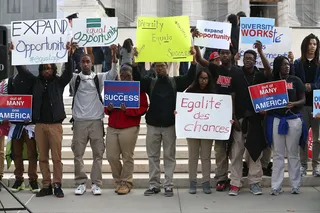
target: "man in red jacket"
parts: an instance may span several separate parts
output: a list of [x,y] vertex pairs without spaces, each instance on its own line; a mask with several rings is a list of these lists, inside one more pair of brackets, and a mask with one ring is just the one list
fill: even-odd
[[[113,177],[117,186],[115,192],[119,195],[124,195],[129,193],[133,185],[133,178],[132,178],[134,166],[134,158],[133,160],[134,151],[139,132],[141,116],[145,114],[148,108],[148,103],[146,93],[140,91],[140,108],[136,109],[127,109],[124,103],[122,104],[120,109],[114,109],[112,102],[105,109],[105,113],[109,115],[106,141],[106,146],[107,158],[111,167]],[[125,65],[120,69],[120,81],[133,81],[132,72],[132,67]],[[120,161],[120,154],[122,157],[123,165]]]

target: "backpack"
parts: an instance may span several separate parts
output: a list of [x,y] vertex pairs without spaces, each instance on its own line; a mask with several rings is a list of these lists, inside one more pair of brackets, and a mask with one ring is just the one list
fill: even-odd
[[[153,90],[157,80],[157,78],[152,78],[150,86],[149,97],[151,100]],[[169,77],[169,80],[172,87],[174,91],[174,94],[177,90],[176,85],[176,83],[173,77]]]
[[[71,109],[73,109],[74,104],[74,100],[78,89],[80,84],[81,80],[80,76],[78,75],[76,78],[75,84],[73,97]],[[97,92],[99,96],[99,100],[100,100],[102,104],[104,104],[103,101],[100,91],[99,82],[98,76],[97,74],[94,78],[94,82],[96,87]],[[70,120],[70,123],[73,123],[74,121],[73,116]]]

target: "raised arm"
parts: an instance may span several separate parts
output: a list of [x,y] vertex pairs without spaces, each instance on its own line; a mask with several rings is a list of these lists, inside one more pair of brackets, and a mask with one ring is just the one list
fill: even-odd
[[264,67],[264,75],[267,76],[271,76],[272,74],[270,64],[264,53],[262,49],[262,44],[261,42],[257,40],[254,45],[258,52],[261,58],[262,63]]
[[72,52],[70,44],[70,42],[68,42],[66,46],[66,47],[68,51],[68,61],[69,62],[65,63],[64,69],[62,74],[59,78],[59,84],[63,87],[64,87],[69,83],[73,76],[74,67],[73,69],[73,67],[74,65],[72,57]]
[[115,80],[116,77],[118,73],[117,72],[117,65],[118,61],[116,51],[117,53],[117,47],[116,45],[112,45],[111,47],[112,61],[112,66],[111,70],[107,71],[109,72],[103,73],[99,73],[98,75],[100,80],[100,75],[104,82],[105,79],[106,80]]
[[[201,66],[205,67],[209,67],[209,62],[203,58],[202,58],[201,54],[200,49],[198,46],[194,46],[196,53],[196,60]],[[192,34],[193,40],[194,38],[199,36],[199,32],[197,28],[192,32]]]

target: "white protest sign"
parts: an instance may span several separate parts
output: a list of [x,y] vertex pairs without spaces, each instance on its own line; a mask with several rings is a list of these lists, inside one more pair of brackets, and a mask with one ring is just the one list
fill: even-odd
[[26,65],[39,64],[60,63],[67,62],[68,56],[66,46],[68,39],[67,35],[69,30],[69,25],[67,19],[42,19],[44,20],[21,21],[15,21],[11,22],[11,39],[14,46],[14,50],[12,52],[12,65]]
[[96,18],[78,19],[74,19],[72,25],[73,37],[73,41],[78,43],[79,47],[95,47],[108,46],[117,42],[118,34],[118,20],[117,16],[112,18]]
[[178,138],[188,138],[205,139],[228,140],[230,136],[231,131],[232,109],[232,100],[230,95],[207,94],[199,93],[177,93],[176,108],[177,113],[176,116],[176,134]]
[[[291,28],[279,27],[274,27],[273,31],[274,35],[272,44],[268,45],[263,44],[263,51],[270,64],[271,68],[273,67],[273,62],[276,57],[281,55],[287,57],[288,53],[291,49],[292,34],[292,30]],[[239,59],[238,64],[239,66],[243,66],[243,60],[244,52],[251,49],[256,51],[253,44],[244,44],[241,42],[241,38],[240,37],[239,45],[240,61]],[[258,53],[256,62],[256,66],[259,68],[263,68],[263,65],[260,57]]]
[[194,38],[194,44],[198,46],[208,47],[212,48],[223,49],[229,49],[230,44],[231,40],[231,24],[229,23],[215,22],[211,21],[199,20],[197,22],[197,30],[198,28],[200,34],[198,38]]

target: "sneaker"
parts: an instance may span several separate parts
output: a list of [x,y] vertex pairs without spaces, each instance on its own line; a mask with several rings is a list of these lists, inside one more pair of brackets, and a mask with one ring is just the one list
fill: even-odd
[[119,190],[121,186],[120,182],[119,184],[118,182],[116,188],[114,192],[117,193],[118,193]]
[[303,166],[301,166],[300,169],[300,173],[301,177],[303,177],[307,175],[307,168]]
[[86,191],[86,186],[83,182],[83,184],[80,184],[75,191],[75,195],[83,195]]
[[164,196],[167,197],[172,197],[174,195],[173,190],[172,188],[165,188],[165,191]]
[[189,190],[189,194],[196,194],[197,183],[195,181],[191,181],[190,184]]
[[117,193],[119,195],[124,195],[128,194],[131,190],[131,185],[129,183],[125,182],[123,182],[120,187]]
[[36,195],[36,197],[43,197],[48,195],[52,195],[53,193],[51,184],[48,188],[42,188]]
[[229,191],[229,195],[232,196],[237,196],[240,190],[240,187],[235,186],[231,185]]
[[30,189],[32,192],[33,193],[38,193],[40,190],[39,185],[37,181],[38,180],[34,180],[29,182],[30,188]]
[[227,188],[230,184],[230,180],[229,179],[225,181],[218,181],[216,185],[216,191],[221,191],[219,192],[226,190],[224,189],[228,189]]
[[291,193],[292,194],[300,194],[300,192],[299,188],[292,188]]
[[156,194],[157,194],[162,191],[161,190],[160,188],[153,187],[148,189],[144,192],[145,197],[146,196],[150,196]]
[[270,193],[270,195],[275,195],[276,196],[280,195],[283,191],[283,189],[281,188],[279,189],[272,189]]
[[58,198],[63,198],[64,196],[64,194],[61,188],[61,184],[55,183],[54,186],[54,195]]
[[206,194],[211,194],[212,193],[211,189],[210,182],[204,182],[203,184],[202,182],[203,192]]
[[11,189],[11,191],[15,193],[21,191],[19,190],[23,190],[25,189],[25,185],[23,180],[16,180],[14,184]]
[[257,182],[256,184],[251,184],[249,188],[250,188],[250,192],[255,195],[262,195],[262,191],[260,186]]
[[316,177],[320,177],[320,172],[318,168],[316,166],[313,170],[313,176]]
[[102,194],[101,189],[100,187],[95,184],[92,184],[91,190],[94,196],[95,195],[101,195]]

